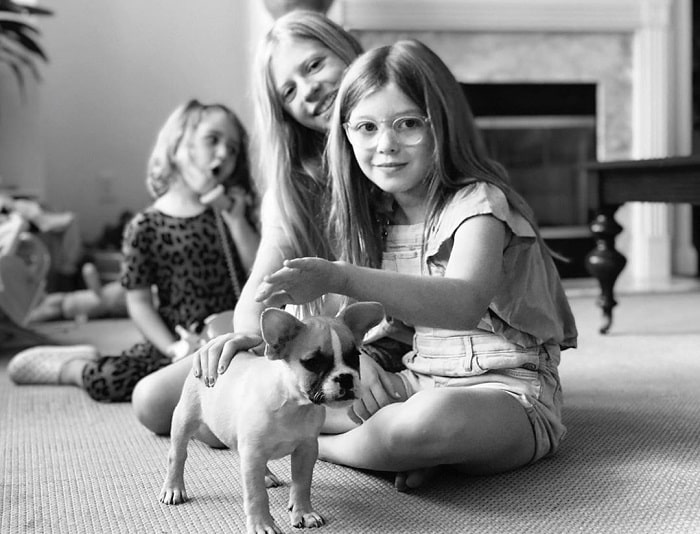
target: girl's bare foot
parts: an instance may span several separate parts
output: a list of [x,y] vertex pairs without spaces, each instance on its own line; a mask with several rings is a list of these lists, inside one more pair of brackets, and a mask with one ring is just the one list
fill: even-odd
[[431,478],[434,474],[437,468],[431,468],[418,469],[397,473],[395,479],[395,487],[398,491],[403,492],[409,491],[418,488]]

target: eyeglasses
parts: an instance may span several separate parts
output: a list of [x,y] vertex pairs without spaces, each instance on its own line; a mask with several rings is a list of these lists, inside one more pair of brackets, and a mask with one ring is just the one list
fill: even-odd
[[428,117],[416,115],[404,116],[393,119],[387,119],[380,121],[373,121],[363,119],[353,123],[349,122],[343,123],[349,142],[354,146],[362,148],[372,148],[376,146],[378,142],[381,124],[390,124],[393,132],[397,139],[402,145],[411,146],[419,144],[425,137],[428,131],[428,126],[430,121]]

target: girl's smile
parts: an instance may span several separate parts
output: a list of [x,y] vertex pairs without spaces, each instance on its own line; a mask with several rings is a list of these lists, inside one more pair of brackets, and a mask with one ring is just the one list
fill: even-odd
[[346,65],[341,59],[316,40],[292,38],[279,42],[270,62],[270,67],[276,88],[284,109],[291,117],[302,125],[315,131],[327,132],[330,116],[337,93],[338,86]]
[[317,116],[322,115],[326,116],[326,120],[330,119],[330,114],[337,95],[337,89],[327,94],[325,98],[323,98],[319,105],[316,106],[314,113]]

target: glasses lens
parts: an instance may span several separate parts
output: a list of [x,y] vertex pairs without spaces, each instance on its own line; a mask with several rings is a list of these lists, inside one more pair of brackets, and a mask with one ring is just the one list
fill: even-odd
[[[401,144],[410,146],[420,143],[423,139],[427,131],[428,125],[428,119],[420,116],[406,116],[397,118],[391,122],[391,127],[398,140]],[[375,147],[378,141],[381,124],[386,124],[388,121],[375,122],[367,120],[363,120],[355,123],[348,122],[344,124],[348,139],[351,144],[365,148]]]
[[407,145],[411,145],[418,144],[422,140],[427,128],[427,122],[423,117],[415,116],[408,116],[398,118],[393,122],[392,127],[402,144]]

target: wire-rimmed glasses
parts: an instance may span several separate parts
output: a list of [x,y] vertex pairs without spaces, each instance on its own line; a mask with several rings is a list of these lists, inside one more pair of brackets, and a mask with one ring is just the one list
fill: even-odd
[[350,121],[343,123],[349,142],[354,146],[366,149],[375,148],[378,142],[381,129],[379,125],[389,124],[396,138],[402,145],[411,146],[419,144],[425,137],[429,129],[429,118],[421,115],[406,115],[399,117],[377,121],[366,119],[361,119],[354,122]]

